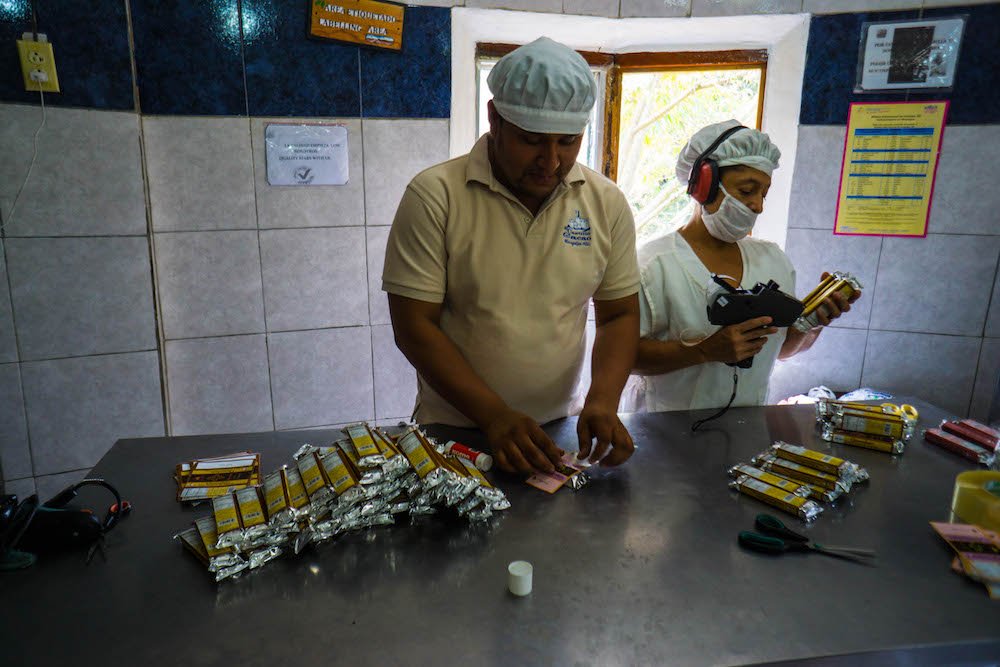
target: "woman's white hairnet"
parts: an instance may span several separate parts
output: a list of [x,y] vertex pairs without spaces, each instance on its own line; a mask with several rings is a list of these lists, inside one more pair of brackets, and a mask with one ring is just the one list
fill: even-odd
[[[720,167],[739,165],[749,166],[770,175],[778,166],[780,151],[770,140],[767,134],[751,128],[737,130],[712,151],[709,157],[715,159]],[[712,144],[727,129],[741,125],[737,120],[728,120],[707,126],[697,131],[680,152],[676,166],[676,175],[681,182],[686,184],[692,167],[698,156]]]

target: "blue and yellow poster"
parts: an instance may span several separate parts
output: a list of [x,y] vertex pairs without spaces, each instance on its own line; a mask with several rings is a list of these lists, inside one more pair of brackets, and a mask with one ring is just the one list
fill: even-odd
[[853,103],[850,109],[840,182],[834,234],[898,236],[926,236],[934,182],[948,106],[948,101],[914,102]]

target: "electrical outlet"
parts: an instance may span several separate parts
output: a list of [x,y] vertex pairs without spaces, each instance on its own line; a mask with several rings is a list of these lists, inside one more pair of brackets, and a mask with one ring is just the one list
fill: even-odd
[[24,81],[25,89],[29,91],[60,92],[54,59],[53,47],[44,34],[38,33],[24,33],[21,40],[17,40],[17,44]]

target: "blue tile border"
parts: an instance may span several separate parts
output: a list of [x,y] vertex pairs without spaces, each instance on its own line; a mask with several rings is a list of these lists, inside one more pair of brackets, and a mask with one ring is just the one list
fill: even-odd
[[[948,7],[934,10],[845,14],[813,17],[810,24],[799,121],[802,125],[817,124],[846,125],[850,102],[951,99],[948,124],[990,124],[1000,122],[1000,69],[996,65],[996,53],[1000,39],[1000,3],[967,7]],[[868,21],[887,21],[922,17],[928,19],[959,15],[968,14],[953,90],[947,93],[902,93],[854,94],[859,41],[862,23]]]
[[309,4],[303,0],[242,0],[243,26],[249,113],[253,116],[344,117],[360,117],[359,47],[307,38],[307,23]]
[[[124,0],[34,0],[40,31],[52,42],[61,93],[45,93],[45,105],[113,110],[133,110],[134,106],[126,13]],[[39,93],[25,91],[15,41],[32,28],[31,0],[5,0],[0,6],[0,102],[39,103]]]
[[239,0],[130,0],[131,4],[140,106],[143,114],[198,115],[246,115]]
[[422,7],[407,7],[404,17],[403,45],[400,53],[364,49],[361,53],[362,116],[372,118],[398,117],[405,118],[450,118],[451,76],[451,14],[448,8]]

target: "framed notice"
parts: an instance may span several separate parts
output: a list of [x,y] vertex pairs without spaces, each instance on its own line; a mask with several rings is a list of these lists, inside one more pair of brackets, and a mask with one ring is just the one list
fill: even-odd
[[863,24],[855,89],[855,93],[874,92],[889,90],[947,90],[953,87],[966,16],[935,20],[903,21]]
[[272,123],[265,126],[266,165],[267,179],[271,186],[345,185],[348,181],[348,131],[343,124],[288,124]]
[[834,234],[842,234],[922,237],[926,235],[935,176],[949,103],[945,101],[853,103],[850,108],[840,181]]
[[311,0],[311,7],[308,33],[310,37],[359,45],[394,51],[401,51],[405,5],[377,0]]

